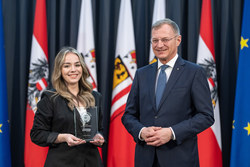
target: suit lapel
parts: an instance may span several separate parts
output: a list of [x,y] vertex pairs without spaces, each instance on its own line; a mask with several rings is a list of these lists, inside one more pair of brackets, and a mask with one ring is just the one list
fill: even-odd
[[151,63],[151,68],[153,69],[151,69],[149,74],[146,75],[148,75],[149,87],[149,96],[151,99],[151,101],[153,104],[154,111],[156,111],[156,107],[155,94],[155,85],[156,81],[157,69],[157,62],[152,64]]
[[169,78],[166,86],[161,100],[159,106],[159,108],[158,111],[161,107],[163,102],[165,101],[174,85],[175,85],[175,83],[184,69],[184,65],[185,63],[181,57],[177,57],[179,58],[177,59],[175,64],[172,70],[171,74]]

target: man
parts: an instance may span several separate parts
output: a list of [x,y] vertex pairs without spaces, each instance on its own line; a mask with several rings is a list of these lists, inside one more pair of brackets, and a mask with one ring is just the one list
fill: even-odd
[[124,126],[133,137],[136,143],[135,158],[135,166],[138,167],[194,167],[199,165],[197,142],[197,134],[211,126],[214,122],[210,92],[205,72],[202,67],[187,61],[178,56],[177,51],[181,41],[181,35],[177,24],[169,19],[163,19],[155,23],[152,27],[152,37],[151,41],[154,54],[158,58],[157,62],[141,68],[137,70],[127,102],[126,110],[122,118]]

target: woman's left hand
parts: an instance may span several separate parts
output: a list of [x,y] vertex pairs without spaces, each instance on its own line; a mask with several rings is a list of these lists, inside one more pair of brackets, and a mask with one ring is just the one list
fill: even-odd
[[91,143],[98,146],[102,146],[105,141],[103,137],[100,133],[99,133],[95,135],[93,139],[95,140],[91,141],[89,142]]

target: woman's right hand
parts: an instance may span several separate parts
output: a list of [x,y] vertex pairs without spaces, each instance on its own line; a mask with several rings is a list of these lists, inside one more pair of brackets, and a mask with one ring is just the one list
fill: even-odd
[[61,143],[65,142],[69,145],[68,146],[72,147],[70,146],[74,146],[86,143],[86,141],[76,137],[74,135],[70,134],[59,134],[55,142],[56,143]]

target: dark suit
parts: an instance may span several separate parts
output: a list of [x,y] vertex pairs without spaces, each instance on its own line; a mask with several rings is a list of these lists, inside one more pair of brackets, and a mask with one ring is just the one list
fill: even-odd
[[[206,76],[204,70],[199,66],[193,63],[184,60],[180,57],[178,57],[169,78],[160,103],[158,111],[156,108],[155,99],[155,87],[157,71],[157,62],[153,64],[143,67],[137,70],[127,102],[126,110],[122,118],[122,121],[125,127],[133,137],[136,143],[135,158],[135,167],[151,167],[156,157],[161,167],[194,167],[199,165],[197,142],[197,134],[201,132],[212,125],[214,121],[210,92]],[[176,137],[176,140],[171,140],[167,143],[158,147],[149,146],[138,138],[140,130],[144,127],[151,127],[149,126],[166,127],[172,127]]]
[[[41,99],[38,104],[38,109],[35,115],[33,126],[30,134],[32,142],[40,146],[49,146],[49,150],[47,156],[45,164],[46,167],[74,167],[97,166],[101,166],[101,159],[98,151],[97,146],[89,143],[71,147],[68,146],[66,142],[56,144],[54,143],[59,133],[66,133],[75,134],[74,125],[74,115],[72,110],[68,106],[68,101],[64,98],[60,96],[55,97],[53,92],[45,91],[43,94]],[[95,98],[96,106],[98,106],[99,122],[99,132],[102,133],[103,129],[102,122],[101,99],[101,95],[97,92],[93,91],[92,93]]]

